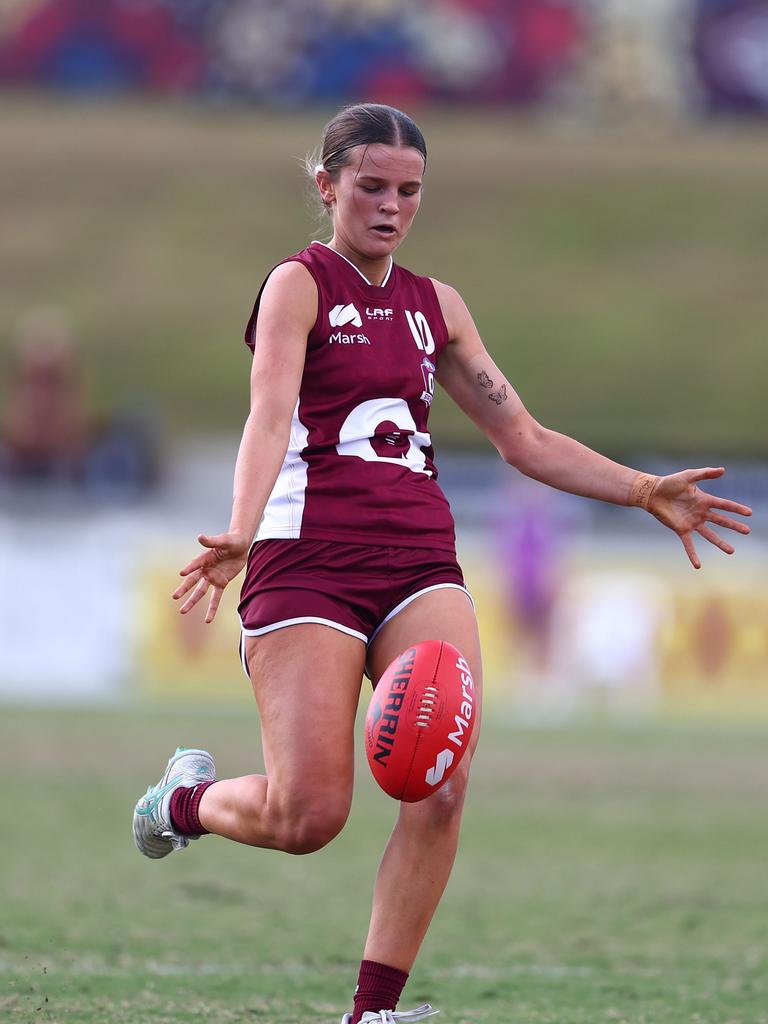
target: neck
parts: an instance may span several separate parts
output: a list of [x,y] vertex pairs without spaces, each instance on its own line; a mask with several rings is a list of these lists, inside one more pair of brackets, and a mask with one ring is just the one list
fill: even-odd
[[328,245],[337,252],[348,260],[375,286],[381,286],[389,271],[391,263],[391,255],[372,258],[361,253],[334,234]]

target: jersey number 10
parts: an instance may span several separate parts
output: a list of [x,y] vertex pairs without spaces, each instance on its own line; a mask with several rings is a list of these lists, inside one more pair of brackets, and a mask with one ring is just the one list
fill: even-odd
[[417,347],[427,355],[431,355],[435,350],[435,343],[431,330],[424,314],[419,311],[413,313],[409,310],[405,310],[405,314],[408,324]]

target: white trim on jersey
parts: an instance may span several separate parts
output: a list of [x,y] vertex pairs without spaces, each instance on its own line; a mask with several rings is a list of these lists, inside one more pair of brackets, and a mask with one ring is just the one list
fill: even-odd
[[255,541],[271,538],[296,539],[300,537],[306,497],[308,465],[301,457],[301,452],[307,447],[308,429],[299,419],[299,403],[298,399],[292,417],[288,448],[276,482],[268,500],[256,536]]
[[[317,240],[313,240],[311,244],[315,244],[323,246],[344,260],[358,273],[365,283],[370,286],[375,287],[371,281],[363,275],[357,266],[339,252],[324,242]],[[393,266],[393,259],[390,255],[390,260],[389,267],[380,287],[386,286],[392,272]]]

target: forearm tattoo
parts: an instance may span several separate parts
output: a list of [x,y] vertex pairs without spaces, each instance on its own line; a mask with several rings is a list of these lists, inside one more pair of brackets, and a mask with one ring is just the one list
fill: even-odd
[[[507,399],[507,390],[506,383],[503,383],[497,391],[492,391],[487,397],[497,405],[501,405],[501,403]],[[485,371],[481,371],[477,375],[478,384],[485,389],[491,389],[494,385],[493,381]]]

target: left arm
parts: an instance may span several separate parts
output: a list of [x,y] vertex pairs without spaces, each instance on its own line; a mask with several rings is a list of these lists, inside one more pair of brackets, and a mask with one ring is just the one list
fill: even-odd
[[543,427],[528,412],[514,389],[488,354],[465,303],[453,288],[434,282],[451,340],[440,358],[437,374],[440,383],[459,406],[491,440],[504,460],[527,476],[564,491],[617,504],[641,506],[679,535],[693,567],[701,567],[691,536],[694,531],[730,555],[734,549],[707,525],[708,521],[746,535],[748,526],[722,515],[721,511],[751,516],[749,507],[704,493],[695,485],[698,481],[722,476],[723,468],[688,470],[660,478],[647,475],[608,459],[570,437]]

